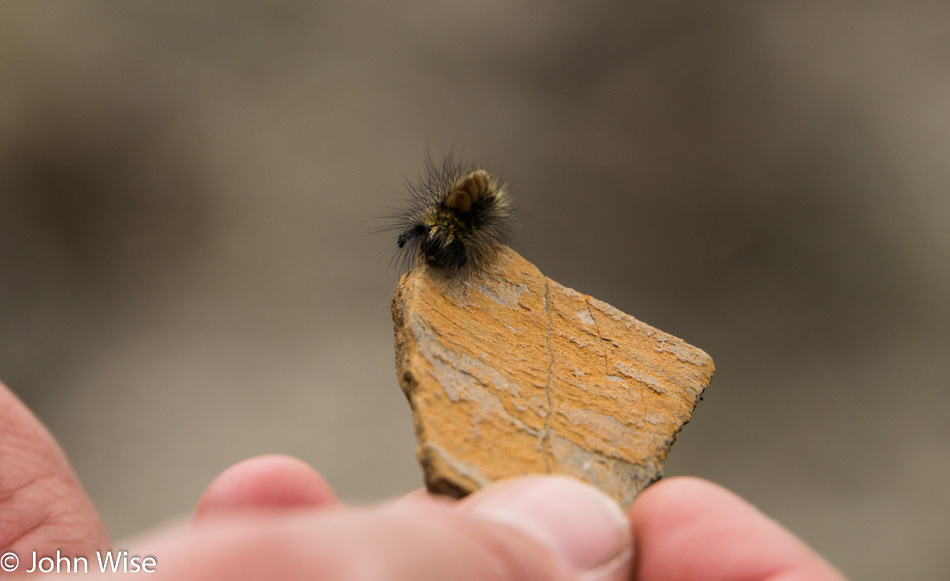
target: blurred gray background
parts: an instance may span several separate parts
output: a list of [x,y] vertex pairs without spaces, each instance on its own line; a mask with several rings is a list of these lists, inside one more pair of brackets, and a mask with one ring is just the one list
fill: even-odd
[[0,377],[33,408],[62,443],[114,536],[121,537],[191,509],[206,484],[229,464],[262,452],[292,453],[317,466],[347,501],[374,501],[420,486],[409,410],[395,379],[388,302],[398,276],[384,253],[392,238],[371,233],[422,165],[426,147],[437,156],[452,150],[503,172],[526,209],[515,248],[556,281],[599,298],[710,352],[719,370],[672,452],[666,473],[706,476],[736,491],[788,526],[854,579],[934,579],[950,570],[948,379],[950,334],[950,4],[943,2],[657,3],[597,0],[583,3],[274,2],[242,7],[230,3],[14,2],[0,4]]

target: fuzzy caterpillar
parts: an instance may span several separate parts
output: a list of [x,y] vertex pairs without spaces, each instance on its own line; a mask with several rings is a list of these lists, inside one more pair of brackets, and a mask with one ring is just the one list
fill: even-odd
[[423,260],[429,266],[454,274],[481,270],[491,262],[501,245],[509,241],[511,232],[511,204],[507,187],[485,169],[468,167],[448,157],[440,165],[427,158],[424,170],[417,182],[409,184],[410,203],[407,209],[396,216],[394,227],[399,233],[396,243],[405,263],[412,265],[418,260]]

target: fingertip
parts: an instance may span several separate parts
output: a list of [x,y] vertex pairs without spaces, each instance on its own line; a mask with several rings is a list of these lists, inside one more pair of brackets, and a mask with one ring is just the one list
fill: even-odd
[[524,533],[551,550],[569,566],[586,580],[608,581],[627,579],[632,560],[631,528],[627,517],[616,502],[591,485],[560,475],[520,477],[497,482],[465,499],[462,504],[468,512],[483,519],[503,524]]
[[248,459],[231,466],[214,479],[202,495],[195,510],[195,522],[215,514],[251,511],[267,511],[298,508],[313,508],[338,505],[339,501],[324,478],[308,464],[296,458],[283,455],[266,455]]
[[688,476],[679,476],[660,480],[647,488],[638,495],[629,512],[632,521],[641,526],[674,526],[711,508],[726,505],[727,509],[733,509],[737,505],[754,509],[751,504],[719,485],[701,478]]
[[802,541],[741,497],[714,483],[696,477],[677,477],[662,480],[648,488],[638,496],[629,512],[633,528],[637,554],[635,568],[639,579],[681,579],[704,578],[711,581],[741,578],[764,579],[782,573],[796,579],[835,580],[843,579],[837,571]]

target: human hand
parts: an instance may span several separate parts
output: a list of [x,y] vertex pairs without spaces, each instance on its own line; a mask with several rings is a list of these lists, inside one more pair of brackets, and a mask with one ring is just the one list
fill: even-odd
[[[434,498],[420,491],[396,501],[367,508],[345,508],[318,474],[298,460],[278,455],[247,460],[225,471],[208,487],[198,504],[192,525],[169,530],[131,553],[156,556],[157,572],[148,577],[180,580],[309,579],[402,581],[448,579],[541,580],[625,580],[746,579],[750,580],[843,579],[838,573],[796,538],[742,500],[716,485],[694,478],[675,478],[661,481],[642,493],[626,516],[595,489],[564,477],[531,477],[497,483],[459,502]],[[103,526],[55,442],[28,410],[0,383],[0,552],[14,551],[25,558],[34,551],[43,554],[88,555],[111,547]]]

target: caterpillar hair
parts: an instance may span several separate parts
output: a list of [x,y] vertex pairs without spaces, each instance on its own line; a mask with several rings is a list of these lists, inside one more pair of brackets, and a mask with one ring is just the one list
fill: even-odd
[[494,259],[501,245],[509,241],[511,234],[511,206],[507,186],[486,170],[456,162],[450,155],[439,165],[427,156],[424,170],[416,183],[408,183],[409,207],[395,216],[394,230],[399,232],[396,244],[404,265],[413,266],[419,260],[450,275],[475,272],[484,269]]

